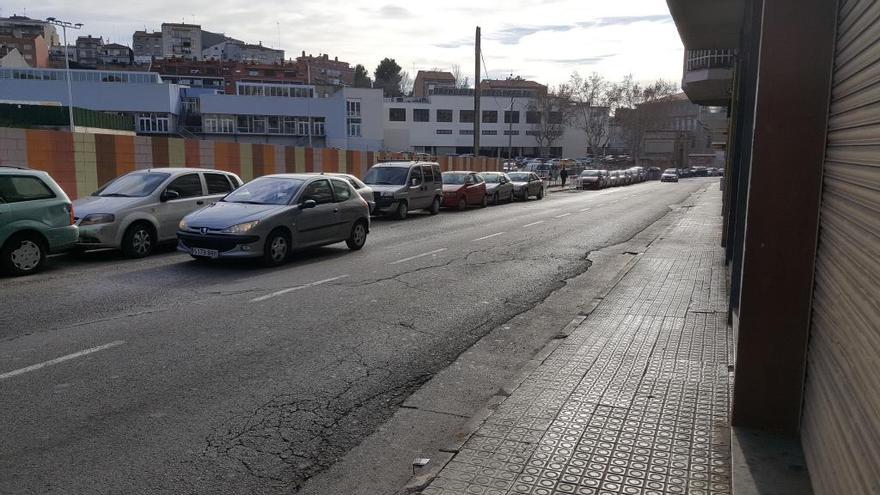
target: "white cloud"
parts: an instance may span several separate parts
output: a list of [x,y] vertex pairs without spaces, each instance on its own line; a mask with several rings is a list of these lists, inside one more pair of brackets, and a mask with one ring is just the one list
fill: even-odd
[[219,32],[250,42],[262,41],[264,45],[283,48],[291,58],[302,52],[327,53],[354,64],[361,63],[371,71],[384,56],[394,58],[407,71],[459,64],[473,82],[473,28],[480,24],[483,35],[483,53],[491,77],[512,73],[553,85],[565,81],[573,70],[583,73],[598,72],[614,80],[631,73],[638,79],[681,79],[682,46],[664,0],[627,0],[621,3],[604,0],[485,0],[477,4],[471,0],[448,0],[441,2],[376,3],[363,0],[300,0],[293,5],[265,0],[192,0],[185,4],[164,0],[120,4],[109,0],[47,0],[37,5],[25,0],[14,0],[3,9],[4,15],[25,12],[32,18],[56,17],[86,24],[80,34],[90,34],[129,44],[134,29],[158,29],[162,22],[197,22],[207,30]]

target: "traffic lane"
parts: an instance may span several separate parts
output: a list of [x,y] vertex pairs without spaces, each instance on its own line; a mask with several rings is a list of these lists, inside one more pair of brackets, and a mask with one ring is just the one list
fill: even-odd
[[[558,251],[572,248],[548,246],[543,234],[534,238],[502,243],[499,236],[485,239],[490,245],[459,252],[453,262],[430,268],[438,261],[419,258],[418,265],[380,281],[370,276],[279,296],[278,301],[293,297],[296,305],[277,304],[269,315],[245,311],[226,300],[221,309],[206,301],[207,309],[136,316],[121,329],[106,322],[95,325],[93,337],[126,339],[127,344],[107,352],[132,352],[132,357],[112,360],[107,364],[130,363],[120,369],[76,368],[84,388],[64,387],[73,400],[51,410],[61,415],[46,422],[55,425],[81,425],[67,432],[56,431],[60,439],[40,456],[83,459],[67,476],[59,476],[67,483],[92,483],[76,473],[93,471],[135,443],[146,442],[134,456],[125,456],[124,464],[140,479],[141,457],[187,477],[203,470],[180,468],[192,464],[192,443],[204,437],[203,425],[231,410],[233,418],[252,414],[240,404],[267,404],[257,424],[277,421],[280,413],[286,418],[282,427],[267,432],[237,425],[236,419],[215,427],[213,431],[236,431],[234,436],[254,442],[267,437],[273,441],[297,431],[320,433],[310,428],[315,411],[290,415],[292,406],[283,397],[307,397],[310,403],[323,401],[330,393],[333,408],[318,411],[321,418],[332,423],[347,415],[356,417],[360,426],[376,425],[392,408],[385,406],[364,407],[346,415],[345,401],[363,402],[363,398],[405,395],[432,369],[439,369],[484,332],[480,327],[461,323],[490,321],[494,308],[517,311],[534,303],[547,289],[535,283],[524,286],[504,283],[512,272],[537,282],[551,273],[552,284],[572,260]],[[260,459],[258,473],[237,473],[254,479],[244,484],[251,488],[277,475],[294,482],[323,466],[348,444],[343,440],[358,437],[358,431],[341,431],[315,446],[319,455],[302,468],[278,467],[277,456],[269,456],[231,443],[229,435],[216,435],[212,452],[218,457],[208,465],[240,464],[240,453]],[[136,434],[151,435],[150,414],[165,418],[174,427],[152,443]],[[89,426],[95,409],[103,411],[102,440],[76,435]],[[572,237],[597,237],[597,226],[583,236],[557,222],[547,228],[560,229]],[[165,400],[178,414],[146,411]],[[22,385],[22,389],[54,391],[53,380],[42,384]],[[227,313],[221,329],[207,323],[215,319],[219,310]],[[265,381],[276,374],[284,376],[282,389]],[[347,301],[343,311],[325,306],[328,301]],[[368,302],[360,302],[364,288],[377,296]],[[234,397],[231,405],[217,405],[217,397]],[[435,294],[425,288],[436,286],[447,288],[446,294]],[[11,403],[24,403],[33,395],[24,392]],[[92,397],[93,385],[112,392]],[[169,449],[173,452],[164,464],[158,461]],[[101,383],[113,376],[125,378],[119,382]],[[47,379],[50,375],[34,375],[27,380]],[[572,241],[576,255],[582,242]],[[394,318],[389,322],[387,307],[393,310]],[[84,416],[70,418],[77,410]],[[13,431],[27,431],[23,424]],[[34,404],[53,400],[48,396]],[[471,285],[458,286],[463,279]]]
[[[22,291],[11,294],[23,302],[12,306],[28,313],[28,297],[49,301],[50,306],[42,311],[25,315],[11,311],[6,317],[15,324],[7,326],[7,332],[17,328],[19,335],[39,331],[81,329],[90,323],[107,319],[120,320],[139,314],[169,310],[182,301],[195,301],[238,294],[262,294],[277,290],[282,290],[303,281],[321,280],[335,270],[377,275],[388,269],[402,269],[411,263],[409,258],[441,258],[455,255],[447,249],[489,235],[510,231],[505,237],[533,234],[520,231],[548,228],[543,222],[563,221],[577,228],[578,219],[585,222],[602,222],[607,217],[618,216],[612,208],[606,211],[594,209],[616,205],[613,200],[597,205],[575,201],[566,203],[562,209],[548,201],[539,208],[513,215],[502,215],[482,221],[469,221],[464,213],[456,214],[466,221],[465,227],[453,232],[440,228],[417,231],[403,240],[390,242],[379,235],[371,236],[367,249],[352,254],[341,245],[311,250],[294,256],[291,262],[282,267],[268,269],[245,263],[202,264],[183,256],[181,262],[111,273],[97,272],[95,280],[78,282],[74,288],[61,287],[51,291],[39,286],[39,297]],[[6,346],[6,352],[0,351],[0,358],[23,360],[32,359]],[[690,189],[680,190],[678,199],[650,198],[661,203],[680,202]],[[559,211],[573,212],[574,217],[553,218],[560,216]],[[40,345],[36,349],[45,349],[49,355],[51,347]],[[492,214],[491,209],[473,213]],[[604,244],[612,238],[598,237]],[[409,222],[417,225],[425,222]]]
[[[234,263],[238,270],[223,266],[218,270],[194,272],[183,264],[191,259],[166,246],[161,254],[141,260],[127,260],[118,251],[108,250],[88,253],[80,257],[70,256],[56,260],[54,267],[44,274],[9,280],[0,293],[11,309],[0,317],[0,341],[25,333],[63,327],[97,319],[142,312],[180,298],[200,297],[198,289],[261,278],[268,274],[280,273],[277,278],[283,278],[284,272],[259,269],[255,263]],[[493,224],[539,214],[546,209],[564,208],[571,203],[600,201],[606,196],[622,197],[623,188],[571,195],[563,193],[549,195],[547,199],[461,212],[447,212],[437,216],[415,215],[402,222],[375,218],[366,249],[405,253],[413,246],[463,229],[478,230],[482,224]],[[288,268],[323,258],[321,250],[295,254]],[[36,300],[48,303],[39,311],[29,311]]]

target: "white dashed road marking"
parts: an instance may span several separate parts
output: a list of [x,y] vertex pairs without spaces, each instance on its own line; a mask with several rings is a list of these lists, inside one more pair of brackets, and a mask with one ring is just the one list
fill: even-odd
[[507,232],[499,232],[494,234],[493,234],[474,239],[474,241],[479,241],[491,238],[497,236],[505,234]]
[[319,285],[337,280],[348,277],[348,275],[341,275],[339,276],[321,280],[298,286],[283,289],[266,295],[251,299],[250,302],[259,302],[267,300],[284,294],[302,289]]
[[33,371],[49,366],[57,364],[73,359],[104,350],[124,344],[126,342],[121,340],[112,342],[95,347],[87,349],[63,356],[47,361],[16,370],[1,374],[0,375],[0,380],[2,380]]
[[402,259],[388,263],[392,265],[402,263],[423,257],[433,255],[444,251],[448,248],[441,248],[432,251],[413,256]]

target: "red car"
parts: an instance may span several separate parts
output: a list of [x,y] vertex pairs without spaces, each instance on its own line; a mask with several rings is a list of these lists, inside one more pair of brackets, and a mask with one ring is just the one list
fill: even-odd
[[474,172],[466,171],[452,171],[442,173],[443,189],[443,198],[442,207],[455,208],[459,210],[464,210],[470,205],[477,205],[484,208],[487,204],[486,187],[485,182],[480,175]]

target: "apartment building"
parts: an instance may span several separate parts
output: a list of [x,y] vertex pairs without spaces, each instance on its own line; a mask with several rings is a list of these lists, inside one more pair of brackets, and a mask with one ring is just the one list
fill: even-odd
[[413,97],[425,97],[433,94],[435,88],[455,88],[457,81],[452,73],[444,71],[425,71],[419,70],[416,75],[413,86]]
[[135,62],[141,64],[148,64],[154,59],[161,58],[163,55],[162,31],[153,32],[141,31],[134,31],[132,39],[132,49]]
[[354,70],[349,63],[343,61],[339,61],[337,57],[330,59],[328,54],[321,54],[317,56],[307,55],[304,50],[301,56],[295,60],[302,74],[306,75],[308,82],[312,84],[335,86],[353,86],[354,82]]
[[202,31],[200,25],[179,23],[163,23],[161,26],[162,42],[162,58],[182,58],[187,59],[200,60],[202,56]]
[[55,26],[46,22],[46,21],[34,19],[24,16],[13,15],[9,17],[0,17],[0,36],[31,39],[37,36],[41,36],[49,47],[55,46],[60,44],[59,37]]
[[76,59],[78,64],[82,67],[92,68],[97,67],[100,61],[99,57],[101,49],[104,43],[102,37],[94,37],[88,35],[78,37],[76,41]]
[[202,50],[201,59],[207,61],[231,61],[260,64],[282,64],[284,61],[284,50],[275,49],[263,46],[261,42],[255,45],[242,42],[238,40],[230,39],[223,39],[222,41],[208,46]]
[[691,101],[702,105],[724,105],[730,109],[730,143],[724,184],[722,244],[725,248],[730,286],[729,311],[736,363],[732,369],[733,493],[814,493],[818,495],[879,493],[880,481],[880,374],[876,365],[880,349],[880,307],[877,303],[880,268],[877,255],[880,244],[880,134],[880,87],[877,83],[880,3],[868,1],[782,0],[666,0],[685,48],[681,85]]
[[21,36],[10,36],[0,35],[0,47],[4,48],[7,53],[14,49],[21,55],[27,65],[31,67],[44,68],[48,66],[49,56],[49,48],[47,43],[41,34],[34,35],[19,33]]

